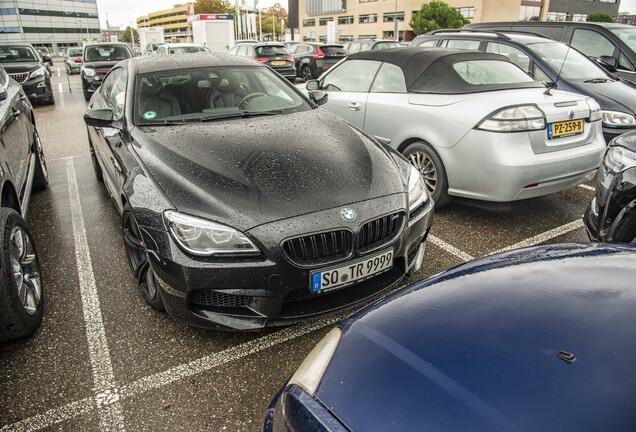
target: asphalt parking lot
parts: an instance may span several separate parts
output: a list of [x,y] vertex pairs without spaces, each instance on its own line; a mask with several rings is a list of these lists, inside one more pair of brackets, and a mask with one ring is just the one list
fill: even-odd
[[[44,284],[45,306],[43,325],[33,337],[3,345],[0,349],[0,430],[207,430],[256,431],[261,428],[263,413],[274,394],[309,351],[345,313],[305,324],[255,334],[227,333],[192,328],[147,307],[139,293],[124,256],[119,216],[104,188],[94,177],[82,116],[86,108],[78,75],[67,77],[59,60],[53,70],[56,105],[36,107],[36,121],[45,148],[50,176],[50,188],[33,196],[28,218],[40,258]],[[456,201],[436,213],[422,270],[411,279],[419,280],[463,262],[500,251],[543,243],[588,241],[580,218],[593,195],[593,182],[545,197],[506,205],[493,205]]]

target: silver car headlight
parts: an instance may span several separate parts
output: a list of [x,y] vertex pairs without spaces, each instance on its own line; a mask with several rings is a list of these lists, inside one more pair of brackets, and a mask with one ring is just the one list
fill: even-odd
[[92,77],[96,75],[96,71],[94,69],[85,67],[85,68],[82,69],[82,71],[86,77]]
[[421,205],[428,201],[428,191],[425,184],[421,174],[413,165],[410,165],[410,169],[408,185],[409,212],[411,212]]
[[43,76],[47,73],[46,72],[45,68],[41,67],[31,72],[30,77],[33,78],[41,76]]
[[340,328],[335,327],[318,343],[301,364],[291,378],[288,384],[294,384],[301,387],[310,394],[313,395],[323,376],[336,350],[341,338],[342,332]]
[[185,251],[198,256],[207,256],[229,254],[236,254],[259,255],[260,251],[249,238],[242,233],[230,227],[204,219],[180,213],[176,211],[169,210],[164,212],[164,216],[171,234],[176,241]]
[[604,158],[604,165],[611,171],[615,173],[620,173],[630,168],[636,167],[636,152],[621,146],[610,146],[607,151]]
[[602,113],[602,117],[603,125],[614,127],[632,127],[636,126],[636,119],[633,115],[626,113],[614,111],[607,111],[603,110]]
[[520,105],[518,106],[505,108],[497,111],[488,116],[487,118],[477,125],[477,129],[485,130],[495,132],[517,132],[537,130],[541,130],[546,128],[546,122],[544,113],[536,105]]

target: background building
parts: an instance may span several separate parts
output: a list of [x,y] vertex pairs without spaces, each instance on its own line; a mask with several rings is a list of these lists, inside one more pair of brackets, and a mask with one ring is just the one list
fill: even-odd
[[123,42],[123,36],[124,30],[117,26],[112,26],[107,24],[107,28],[101,30],[101,42]]
[[47,47],[54,53],[58,53],[66,47],[75,46],[81,46],[87,42],[97,42],[101,40],[98,10],[96,0],[48,0],[44,1],[26,0],[1,0],[0,5],[0,42],[28,42],[40,47]]
[[159,26],[163,27],[165,40],[168,42],[189,42],[191,31],[188,21],[188,17],[190,6],[190,2],[182,5],[178,5],[171,9],[163,10],[157,12],[149,13],[148,15],[137,18],[137,28],[148,27],[155,27]]
[[548,16],[548,20],[557,21],[578,21],[582,22],[586,21],[587,15],[599,13],[605,13],[617,18],[620,4],[620,0],[596,0],[592,1],[586,0],[550,0]]

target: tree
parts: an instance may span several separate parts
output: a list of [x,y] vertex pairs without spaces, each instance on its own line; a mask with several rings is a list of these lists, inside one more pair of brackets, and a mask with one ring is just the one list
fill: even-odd
[[236,12],[228,0],[197,0],[194,5],[194,13],[197,14],[232,14]]
[[287,23],[288,19],[288,15],[286,10],[278,3],[275,3],[273,6],[265,10],[261,14],[262,26],[262,30],[263,34],[272,34],[273,25],[272,24],[272,20],[274,20],[275,32],[278,38],[281,34],[283,30],[281,26],[281,18]]
[[459,11],[440,0],[433,0],[429,3],[423,4],[420,10],[413,14],[413,16],[409,24],[415,33],[419,35],[434,30],[446,28],[460,28],[464,25],[469,23],[470,21],[464,18]]
[[616,20],[610,15],[606,13],[595,13],[597,14],[592,14],[588,15],[586,21],[589,22],[607,22],[612,23]]
[[[127,43],[131,43],[132,42],[134,44],[138,43],[139,39],[137,30],[128,26],[124,31],[122,35],[122,41]],[[131,33],[132,35],[132,40],[131,37]]]

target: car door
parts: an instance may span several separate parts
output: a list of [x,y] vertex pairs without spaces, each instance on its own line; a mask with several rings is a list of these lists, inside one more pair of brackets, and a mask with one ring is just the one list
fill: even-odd
[[[115,154],[114,149],[121,147],[122,142],[121,129],[114,127],[88,127],[95,154],[98,159],[103,170],[104,181],[111,194],[118,197],[121,185],[122,166]],[[127,81],[126,71],[122,68],[112,69],[98,90],[98,96],[93,98],[89,109],[111,109],[113,113],[113,121],[117,122],[123,118],[123,104],[125,100],[125,89]]]
[[346,60],[330,70],[320,82],[320,88],[328,93],[328,102],[322,107],[358,127],[364,129],[366,107],[368,92],[381,63],[377,61],[353,59],[355,60]]

